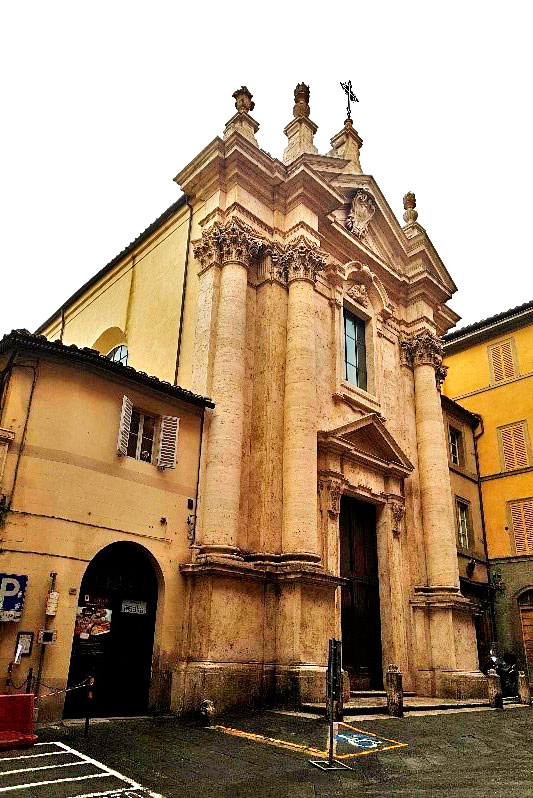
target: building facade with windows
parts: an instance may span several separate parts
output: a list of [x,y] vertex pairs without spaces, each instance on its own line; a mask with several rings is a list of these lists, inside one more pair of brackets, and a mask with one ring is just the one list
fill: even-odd
[[[124,251],[70,298],[38,331],[50,339],[90,347],[113,357],[126,345],[129,365],[214,400],[204,424],[195,538],[178,567],[184,590],[175,609],[180,621],[165,656],[172,662],[172,709],[195,709],[205,697],[222,706],[270,699],[288,703],[323,700],[328,637],[343,637],[344,665],[353,688],[380,688],[389,662],[402,668],[405,687],[424,695],[484,695],[486,686],[478,664],[474,604],[461,594],[455,514],[450,485],[448,448],[439,393],[444,376],[440,338],[459,318],[446,304],[456,287],[417,216],[414,194],[404,196],[404,226],[398,222],[373,176],[363,173],[359,157],[362,141],[350,118],[332,139],[330,152],[321,156],[312,141],[317,128],[310,118],[308,87],[297,85],[292,119],[286,127],[287,146],[280,160],[259,148],[251,93],[244,87],[235,92],[236,110],[221,136],[214,139],[174,178],[185,194]],[[131,414],[131,425],[144,432],[146,420]]]
[[[95,677],[95,715],[144,714],[148,708],[168,708],[170,701],[169,652],[174,651],[186,591],[177,566],[188,559],[195,518],[202,420],[210,401],[141,373],[90,350],[69,346],[18,330],[0,340],[1,409],[0,424],[0,571],[2,622],[0,669],[8,691],[22,690],[31,668],[39,687],[39,720],[84,714],[85,690],[70,690],[90,676]],[[14,589],[13,577],[24,587],[13,606],[4,607]],[[41,646],[38,634],[44,630],[51,639]],[[16,652],[22,638],[30,650]]]
[[511,652],[517,657],[521,669],[529,668],[530,680],[533,676],[533,462],[531,446],[531,432],[533,424],[533,301],[448,334],[445,338],[445,362],[449,369],[443,391],[463,407],[481,416],[482,422],[477,437],[479,466],[491,578],[493,587],[497,638],[502,652]]
[[478,469],[477,438],[481,430],[481,418],[443,395],[442,404],[445,432],[447,440],[451,491],[454,512],[461,593],[476,606],[475,621],[479,664],[484,673],[491,667],[489,657],[491,644],[495,637],[493,613],[493,590],[490,584],[479,473]]

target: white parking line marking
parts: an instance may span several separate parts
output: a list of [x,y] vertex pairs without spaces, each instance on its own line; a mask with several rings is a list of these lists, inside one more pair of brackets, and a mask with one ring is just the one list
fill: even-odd
[[45,785],[79,781],[87,779],[100,778],[106,777],[109,775],[106,771],[102,773],[92,774],[85,776],[52,780],[39,782],[35,782],[18,785],[4,787],[0,787],[0,793],[4,793],[9,791],[20,790]]
[[52,751],[50,752],[42,753],[40,754],[24,755],[16,757],[6,757],[0,758],[0,762],[29,759],[42,757],[66,755],[70,752],[66,751]]
[[25,754],[15,757],[0,758],[0,762],[5,761],[16,761],[63,755],[72,755],[76,761],[61,764],[22,768],[0,772],[0,777],[9,775],[25,773],[29,774],[38,771],[87,765],[97,768],[100,772],[79,777],[61,778],[44,781],[32,782],[9,786],[0,787],[0,793],[62,783],[78,782],[95,778],[114,778],[126,785],[102,791],[72,795],[70,798],[102,798],[106,796],[120,798],[127,798],[137,794],[152,798],[163,798],[162,796],[143,787],[134,780],[108,767],[102,763],[76,750],[61,742],[57,741],[48,743],[36,743],[36,746],[54,746],[55,750],[50,751],[39,754]]
[[60,768],[82,766],[89,764],[83,761],[79,761],[77,762],[72,762],[64,764],[50,765],[31,768],[24,768],[6,771],[0,771],[0,778],[9,775],[17,774],[22,773],[31,773],[33,772]]
[[100,769],[105,770],[108,775],[111,775],[128,784],[135,789],[143,789],[141,785],[132,779],[131,779],[108,767],[94,759],[73,749],[61,742],[57,742],[56,744],[65,750],[81,758],[86,762],[92,764]]

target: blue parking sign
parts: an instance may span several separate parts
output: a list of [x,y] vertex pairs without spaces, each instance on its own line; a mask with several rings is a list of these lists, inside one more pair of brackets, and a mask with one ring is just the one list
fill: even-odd
[[26,575],[12,575],[0,573],[0,621],[20,621],[23,607],[28,578]]

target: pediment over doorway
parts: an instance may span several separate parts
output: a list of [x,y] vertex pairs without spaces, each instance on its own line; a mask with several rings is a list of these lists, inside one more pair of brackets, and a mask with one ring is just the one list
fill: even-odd
[[347,424],[329,431],[318,431],[318,444],[321,449],[331,451],[358,462],[363,463],[375,470],[403,478],[407,476],[413,471],[414,467],[394,438],[389,432],[376,413],[369,413]]

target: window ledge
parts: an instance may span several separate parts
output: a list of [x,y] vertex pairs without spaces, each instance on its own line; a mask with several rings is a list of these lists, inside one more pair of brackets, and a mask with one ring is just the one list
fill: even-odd
[[341,381],[338,391],[333,394],[334,399],[340,401],[344,401],[352,407],[360,408],[372,412],[380,412],[381,408],[380,403],[376,397],[364,390],[345,381]]

